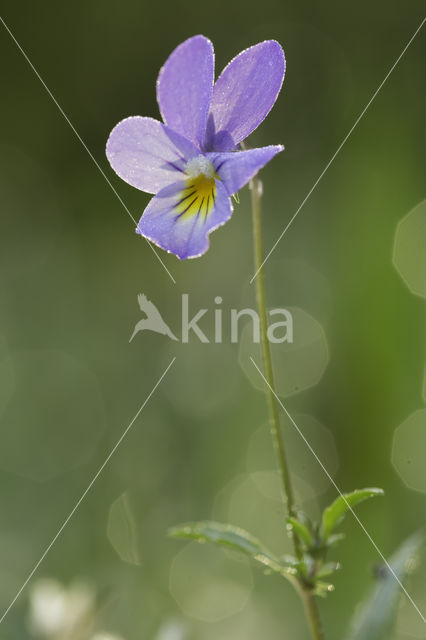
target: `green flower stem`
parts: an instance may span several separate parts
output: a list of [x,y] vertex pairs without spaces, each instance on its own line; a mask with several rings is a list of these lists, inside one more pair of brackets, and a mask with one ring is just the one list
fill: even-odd
[[[278,459],[284,497],[286,502],[289,516],[297,518],[294,503],[294,496],[282,432],[280,427],[279,406],[273,391],[275,387],[270,347],[267,332],[268,328],[266,299],[263,268],[256,275],[256,293],[257,303],[260,319],[261,344],[265,378],[269,384],[265,386],[268,399],[271,425],[271,431]],[[253,223],[255,270],[259,269],[263,260],[263,248],[261,214],[261,188],[260,181],[255,178],[250,183]],[[301,558],[300,543],[296,541],[297,555]]]
[[317,603],[314,595],[312,591],[310,590],[303,589],[302,594],[302,598],[305,608],[306,616],[309,622],[311,632],[312,636],[315,640],[324,640],[324,635],[322,629]]
[[[264,374],[268,384],[266,390],[268,400],[272,435],[277,454],[284,498],[289,516],[297,518],[294,500],[294,496],[282,429],[281,430],[279,405],[274,392],[275,388],[272,362],[268,334],[268,325],[264,273],[261,267],[263,260],[263,248],[261,214],[261,182],[255,177],[250,184],[253,222],[254,257],[256,276],[256,291],[257,303],[260,319],[261,344],[264,370]],[[324,640],[316,602],[311,589],[300,582],[299,592],[304,603],[307,617],[311,628],[312,636],[315,640]],[[296,555],[300,560],[303,556],[299,538],[293,530],[293,539]]]

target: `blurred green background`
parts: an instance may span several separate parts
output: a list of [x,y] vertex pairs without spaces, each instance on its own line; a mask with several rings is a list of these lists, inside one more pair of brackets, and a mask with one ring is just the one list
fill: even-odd
[[[246,361],[253,348],[246,336],[239,344],[200,345],[195,338],[186,346],[155,334],[139,334],[128,344],[134,326],[141,316],[136,295],[142,291],[157,305],[174,331],[180,331],[181,293],[189,293],[191,309],[211,309],[202,325],[210,336],[215,296],[222,296],[224,313],[254,304],[251,222],[248,193],[245,189],[231,221],[211,236],[211,248],[203,258],[183,263],[161,251],[162,258],[177,282],[173,284],[58,110],[4,28],[0,26],[0,62],[2,69],[0,182],[0,610],[4,611],[174,355],[178,359],[2,624],[0,638],[47,638],[31,623],[29,611],[42,579],[53,579],[66,586],[82,581],[97,598],[94,626],[128,640],[240,640],[309,638],[299,602],[289,586],[216,549],[183,544],[165,537],[168,526],[190,519],[224,518],[251,530],[279,554],[290,550],[277,493],[272,450],[268,440],[266,402]],[[398,222],[426,196],[425,77],[426,32],[421,32],[265,266],[271,306],[295,308],[296,349],[275,354],[277,373],[283,379],[283,400],[343,491],[369,485],[384,487],[386,496],[361,506],[360,518],[387,558],[405,537],[425,523],[426,342],[424,297],[413,295],[391,262]],[[201,3],[110,1],[19,3],[3,0],[1,14],[135,218],[139,218],[149,198],[118,179],[104,157],[105,140],[116,122],[129,115],[158,116],[154,85],[159,68],[176,44],[198,32],[215,42],[217,72],[242,49],[266,38],[276,38],[286,50],[287,72],[282,93],[269,117],[250,139],[252,146],[283,143],[287,149],[263,171],[265,248],[269,250],[425,15],[423,2],[262,1]],[[341,639],[356,605],[369,589],[380,558],[356,522],[349,518],[344,527],[348,539],[333,554],[343,565],[334,593],[320,604],[328,640]],[[299,502],[314,518],[336,493],[290,425],[286,424]],[[402,241],[402,260],[426,287],[425,209]],[[426,638],[426,627],[408,602],[402,602],[394,639]],[[425,565],[406,586],[424,613],[426,600]]]

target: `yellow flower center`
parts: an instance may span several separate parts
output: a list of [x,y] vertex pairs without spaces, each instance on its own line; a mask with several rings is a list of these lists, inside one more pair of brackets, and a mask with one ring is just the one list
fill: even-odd
[[214,206],[216,195],[216,186],[215,179],[218,177],[211,162],[201,155],[187,162],[185,171],[188,176],[186,181],[187,187],[183,189],[175,206],[175,210],[179,219],[188,219],[195,215],[200,216],[204,219],[210,214]]

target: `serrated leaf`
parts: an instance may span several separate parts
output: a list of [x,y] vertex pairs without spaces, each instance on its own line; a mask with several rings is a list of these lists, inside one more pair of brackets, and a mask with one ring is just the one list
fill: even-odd
[[290,526],[295,532],[298,537],[303,541],[305,545],[308,549],[312,548],[314,544],[314,540],[312,535],[307,526],[306,526],[297,519],[292,517],[288,517],[287,521]]
[[403,583],[413,564],[414,559],[425,542],[425,534],[421,533],[410,537],[402,544],[389,561],[392,571],[386,567],[377,584],[354,617],[351,626],[347,640],[387,640],[391,637],[396,615],[396,610],[401,593],[401,588],[398,580]]
[[200,542],[208,542],[240,552],[248,556],[271,571],[276,572],[287,577],[295,575],[295,568],[283,565],[270,551],[265,548],[261,542],[245,530],[235,526],[211,521],[203,522],[191,522],[176,526],[169,530],[169,536],[177,538],[191,539]]
[[324,510],[320,530],[320,534],[323,540],[326,541],[335,528],[338,526],[348,511],[363,501],[372,497],[384,494],[383,490],[378,488],[366,488],[361,490],[356,490],[350,493],[344,494],[340,496],[330,505]]

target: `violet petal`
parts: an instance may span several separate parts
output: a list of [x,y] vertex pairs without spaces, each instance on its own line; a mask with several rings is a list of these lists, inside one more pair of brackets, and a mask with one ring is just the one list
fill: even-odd
[[163,189],[150,201],[139,222],[137,229],[137,233],[141,234],[163,249],[175,254],[181,259],[198,257],[207,251],[209,244],[209,233],[226,222],[232,214],[232,206],[225,188],[218,180],[216,184],[216,194],[214,207],[207,216],[197,214],[188,216],[176,214],[176,206],[181,200],[182,193],[187,187],[187,181],[180,181]]
[[214,85],[205,143],[205,149],[212,151],[226,151],[233,148],[259,126],[274,105],[282,85],[285,71],[285,60],[284,53],[279,43],[273,40],[269,40],[258,44],[243,51],[232,60],[224,70]]
[[216,172],[223,183],[230,197],[248,183],[251,178],[278,153],[283,151],[284,147],[280,145],[275,145],[237,152],[207,153],[206,156],[212,162]]
[[202,35],[197,35],[186,40],[173,51],[160,71],[157,82],[157,98],[160,110],[165,123],[170,127],[190,140],[200,148],[204,140],[208,115],[212,93],[214,77],[214,53],[212,43]]
[[111,133],[107,143],[106,153],[113,170],[126,182],[143,191],[150,193],[157,193],[160,189],[184,176],[184,171],[187,160],[198,155],[199,151],[193,144],[158,121],[150,118],[135,116],[124,119],[118,123]]

